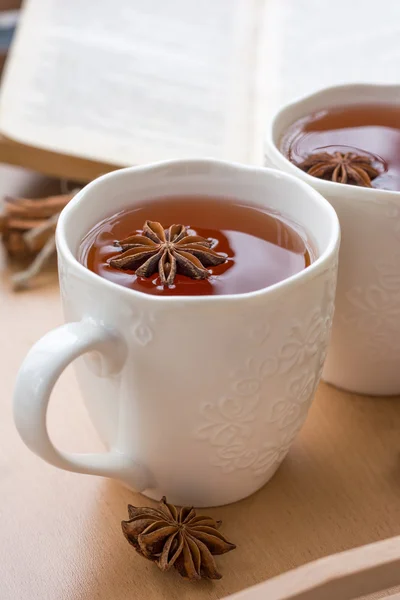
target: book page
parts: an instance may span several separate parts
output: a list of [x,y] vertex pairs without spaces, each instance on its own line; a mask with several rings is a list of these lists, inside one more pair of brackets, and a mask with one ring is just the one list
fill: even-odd
[[266,0],[105,0],[27,0],[6,69],[0,97],[0,131],[13,140],[51,151],[123,166],[165,159],[206,156],[262,164],[263,113],[265,106],[263,99],[264,81],[258,74],[262,62],[263,30]]
[[267,104],[269,110],[274,110],[282,104],[296,99],[324,87],[345,83],[399,83],[400,47],[400,0],[364,0],[360,2],[346,0],[269,0],[269,22],[273,24],[269,29],[269,53],[268,72],[269,84]]

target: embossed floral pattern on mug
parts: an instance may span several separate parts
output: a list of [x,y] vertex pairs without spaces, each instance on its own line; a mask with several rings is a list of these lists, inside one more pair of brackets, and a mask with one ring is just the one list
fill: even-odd
[[135,318],[133,326],[131,330],[133,336],[137,343],[142,346],[146,346],[152,341],[153,337],[153,332],[152,325],[154,321],[154,316],[151,314],[146,314],[139,313]]
[[363,337],[365,346],[372,361],[391,361],[400,359],[400,254],[396,253],[390,260],[379,260],[371,267],[375,274],[376,283],[365,286],[355,286],[346,292],[347,309],[343,314],[342,320],[346,323],[351,323]]
[[[336,264],[324,274],[324,301],[307,313],[303,319],[295,319],[289,324],[286,335],[277,349],[271,347],[270,340],[274,325],[273,321],[261,328],[258,335],[252,330],[246,332],[252,343],[258,339],[257,356],[263,356],[262,361],[249,357],[243,368],[233,373],[227,395],[213,402],[208,402],[201,407],[202,424],[196,431],[196,437],[200,440],[207,441],[214,449],[211,462],[225,473],[230,473],[240,469],[250,469],[255,477],[265,476],[280,464],[289,450],[290,446],[303,424],[320,378],[328,344],[334,309],[334,298],[336,282]],[[270,396],[273,389],[285,390],[279,397]],[[260,353],[260,348],[266,351]]]

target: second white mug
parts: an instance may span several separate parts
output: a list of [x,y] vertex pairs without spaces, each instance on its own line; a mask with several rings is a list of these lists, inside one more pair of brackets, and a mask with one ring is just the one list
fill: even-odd
[[400,86],[374,85],[341,85],[326,89],[284,107],[272,117],[267,129],[265,152],[265,164],[296,176],[314,187],[333,205],[339,217],[342,235],[335,315],[330,346],[323,375],[326,381],[349,391],[373,395],[400,395],[400,192],[346,185],[312,177],[291,163],[278,149],[282,136],[295,121],[317,111],[342,105],[369,104],[400,104]]

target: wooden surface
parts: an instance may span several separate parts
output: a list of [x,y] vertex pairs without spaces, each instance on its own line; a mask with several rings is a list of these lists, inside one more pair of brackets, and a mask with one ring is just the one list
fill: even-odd
[[[51,467],[29,452],[19,439],[12,422],[11,400],[15,376],[25,353],[40,336],[62,322],[56,274],[53,269],[43,275],[33,291],[12,294],[9,287],[9,269],[3,262],[0,268],[0,374],[2,385],[0,403],[0,600],[125,600],[129,598],[152,600],[187,600],[218,599],[323,556],[400,534],[400,399],[374,399],[347,394],[321,384],[305,427],[273,480],[257,494],[235,505],[204,511],[223,520],[222,532],[238,545],[236,551],[216,558],[223,577],[222,581],[191,584],[180,579],[175,572],[163,574],[153,565],[136,554],[121,534],[120,521],[127,517],[126,504],[147,504],[147,500],[107,480],[64,472]],[[68,369],[57,385],[50,408],[50,429],[56,442],[65,449],[79,451],[98,451],[101,446],[84,409],[72,370]]]

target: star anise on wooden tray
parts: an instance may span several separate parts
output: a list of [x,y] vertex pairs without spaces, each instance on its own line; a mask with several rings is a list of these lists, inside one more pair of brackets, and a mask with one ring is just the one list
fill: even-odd
[[2,242],[9,256],[16,259],[28,259],[32,261],[26,269],[13,275],[12,282],[15,289],[25,288],[30,280],[40,272],[44,265],[56,252],[54,234],[60,212],[79,190],[75,190],[70,193],[34,199],[27,198],[9,197],[4,198],[2,208],[0,212],[0,233],[2,237]]
[[110,260],[110,265],[115,268],[126,270],[134,270],[136,275],[142,277],[149,277],[158,271],[160,279],[162,285],[171,286],[174,282],[177,273],[196,279],[206,279],[210,274],[206,267],[220,265],[226,261],[226,256],[219,254],[213,250],[211,241],[196,235],[189,235],[186,227],[182,225],[173,225],[165,230],[159,222],[146,221],[143,227],[142,234],[135,234],[117,242],[116,245],[121,247],[122,253]]
[[208,579],[221,579],[221,575],[217,570],[213,555],[220,555],[235,549],[235,545],[227,541],[223,535],[218,531],[222,521],[217,521],[207,516],[197,516],[195,510],[189,507],[178,508],[171,504],[163,497],[157,508],[140,507],[128,506],[129,520],[121,523],[123,532],[126,538],[139,554],[152,561],[163,571],[167,571],[174,567],[184,577],[191,580]]
[[316,153],[309,156],[301,163],[297,164],[298,167],[305,171],[310,175],[322,179],[328,180],[345,184],[349,184],[366,187],[372,187],[371,181],[381,173],[373,166],[373,159],[364,155],[359,155],[353,152],[342,153],[337,151],[331,154],[326,152]]

